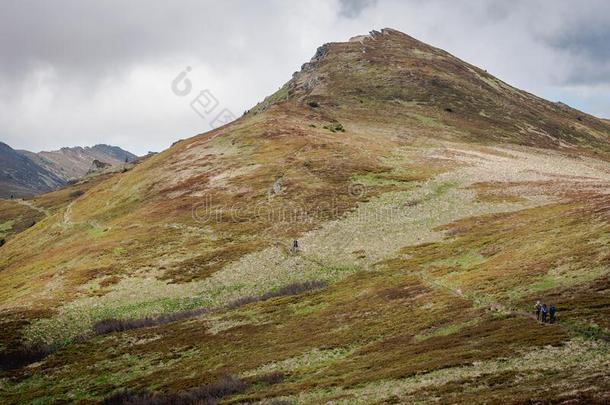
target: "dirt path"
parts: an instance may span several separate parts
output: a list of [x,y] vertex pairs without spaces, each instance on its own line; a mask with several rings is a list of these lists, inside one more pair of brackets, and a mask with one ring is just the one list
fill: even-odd
[[434,288],[443,290],[455,296],[466,299],[473,302],[474,306],[487,309],[487,310],[526,317],[532,319],[537,319],[534,315],[528,312],[509,307],[504,304],[497,302],[471,294],[464,293],[461,289],[448,286],[437,281],[428,275],[424,270],[415,274],[425,283]]
[[62,220],[62,224],[65,225],[70,225],[72,224],[71,217],[71,213],[72,207],[74,203],[77,200],[70,202],[66,208],[65,207],[64,214]]
[[19,204],[28,207],[45,215],[45,217],[49,217],[51,214],[49,211],[43,208],[36,205],[31,201],[20,199],[14,201]]
[[[471,301],[475,307],[483,308],[487,311],[492,312],[499,312],[505,314],[518,316],[537,321],[537,317],[532,313],[510,307],[502,303],[496,302],[483,297],[472,294],[466,294],[461,289],[452,287],[438,282],[428,275],[425,271],[415,273],[424,283],[433,288],[443,290],[452,295]],[[592,335],[583,328],[576,324],[563,322],[556,320],[555,325],[556,325],[567,331],[587,338],[591,338],[605,342],[609,342],[610,338],[602,334],[598,335]],[[540,326],[546,325],[539,322]]]

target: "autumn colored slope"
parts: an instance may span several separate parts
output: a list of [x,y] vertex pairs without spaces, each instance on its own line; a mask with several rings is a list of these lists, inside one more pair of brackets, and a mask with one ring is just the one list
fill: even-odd
[[[610,389],[609,357],[610,271],[610,125],[605,121],[514,88],[484,71],[395,30],[387,29],[344,42],[324,45],[287,84],[229,125],[185,140],[127,170],[104,178],[76,192],[39,198],[56,202],[26,230],[12,233],[0,250],[0,309],[2,313],[1,356],[13,365],[3,369],[0,395],[6,403],[71,401],[134,400],[190,398],[230,402],[353,403],[437,401],[456,402],[608,401]],[[539,324],[530,313],[537,299],[559,306],[558,323]],[[294,239],[299,240],[299,251],[290,250]],[[12,212],[1,219],[12,222]]]

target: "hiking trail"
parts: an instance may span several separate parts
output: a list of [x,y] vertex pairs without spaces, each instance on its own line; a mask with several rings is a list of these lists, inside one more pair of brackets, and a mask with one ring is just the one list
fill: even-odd
[[49,211],[44,208],[38,206],[31,201],[27,200],[19,199],[14,201],[23,206],[25,206],[31,209],[39,212],[45,215],[45,217],[49,217],[51,214]]

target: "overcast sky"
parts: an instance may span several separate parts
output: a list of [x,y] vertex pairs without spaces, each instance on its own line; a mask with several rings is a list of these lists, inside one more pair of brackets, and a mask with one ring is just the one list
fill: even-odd
[[[117,145],[139,154],[165,149],[175,140],[207,131],[215,114],[226,108],[237,116],[281,86],[324,42],[345,41],[350,37],[386,27],[394,28],[448,51],[518,87],[554,101],[562,101],[597,116],[610,117],[610,2],[603,0],[493,1],[377,0],[248,1],[226,0],[205,1],[109,0],[0,0],[0,140],[12,146],[37,151],[69,146],[105,143]],[[219,103],[213,114],[196,114],[189,103],[206,89]],[[172,81],[189,66],[190,93],[181,80],[177,91],[172,91]]]

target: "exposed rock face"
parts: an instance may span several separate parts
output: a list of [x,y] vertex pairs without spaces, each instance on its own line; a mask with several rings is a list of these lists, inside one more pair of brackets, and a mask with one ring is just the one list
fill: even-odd
[[92,163],[90,168],[87,173],[88,174],[98,172],[106,168],[111,166],[110,164],[103,162],[99,160],[95,159]]

